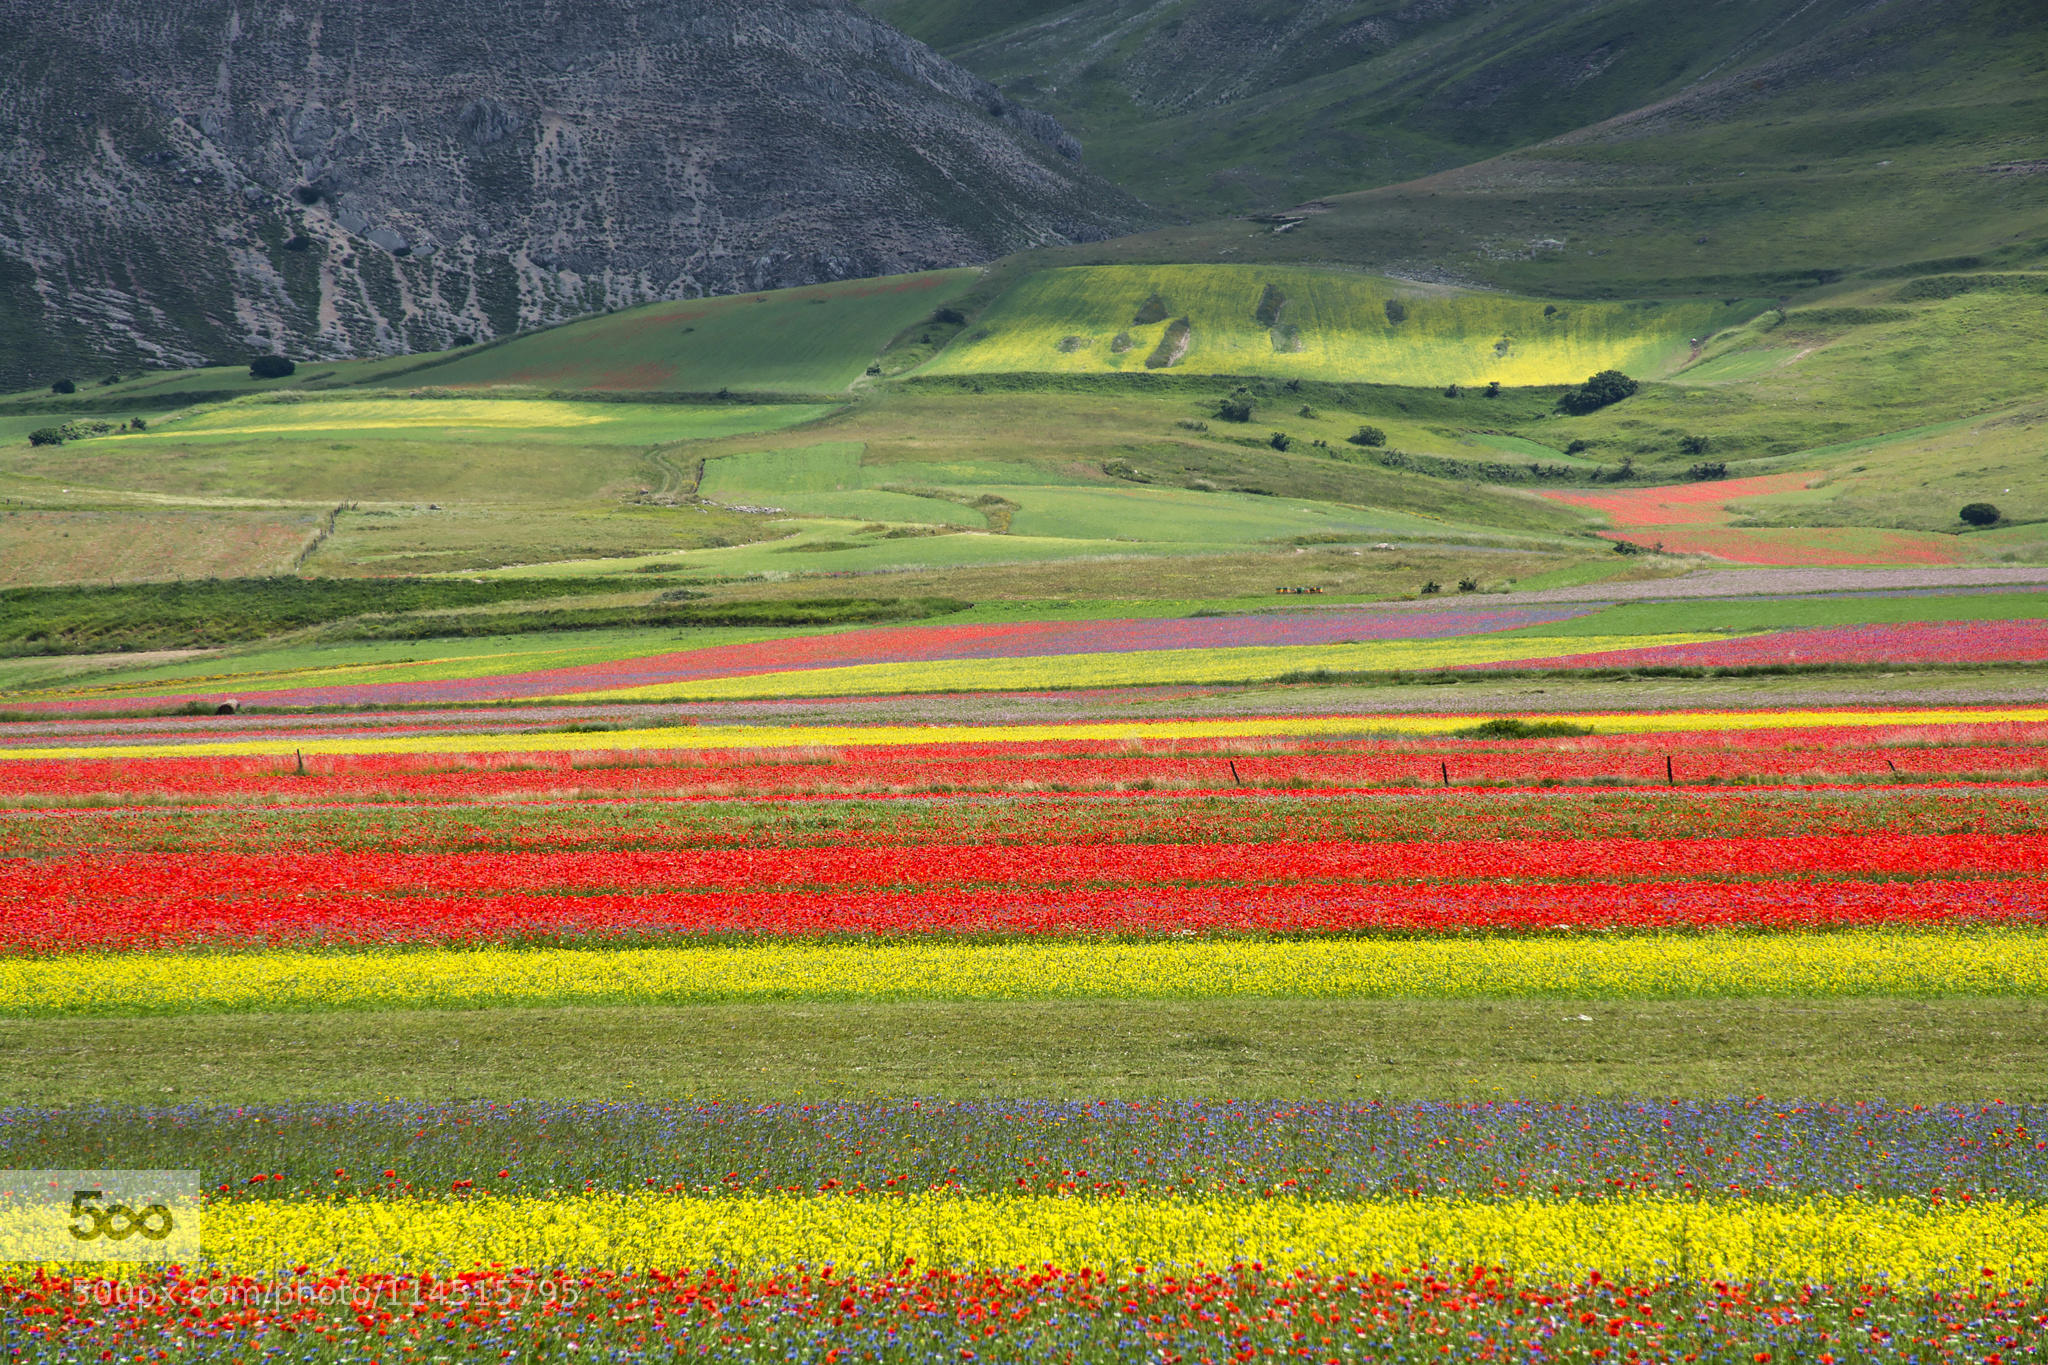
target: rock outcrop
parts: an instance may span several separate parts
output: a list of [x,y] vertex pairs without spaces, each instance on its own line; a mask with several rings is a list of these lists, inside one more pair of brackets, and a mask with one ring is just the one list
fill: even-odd
[[323,358],[427,349],[640,301],[811,283],[977,261],[1033,245],[1099,239],[1141,224],[1144,208],[1081,168],[1079,145],[1050,117],[1009,103],[990,85],[842,0],[432,0],[101,0],[69,8],[0,0],[0,380],[30,382],[61,372],[241,358],[270,350]]

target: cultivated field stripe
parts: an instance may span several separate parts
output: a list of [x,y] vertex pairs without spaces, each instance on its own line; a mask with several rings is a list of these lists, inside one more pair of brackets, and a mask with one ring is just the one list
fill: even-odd
[[1643,1195],[1602,1200],[1362,1199],[1358,1200],[988,1197],[927,1193],[898,1197],[785,1194],[714,1196],[604,1193],[555,1197],[478,1197],[452,1200],[265,1201],[213,1208],[203,1225],[208,1259],[225,1270],[257,1274],[296,1264],[371,1271],[457,1268],[488,1264],[590,1268],[831,1265],[842,1271],[919,1266],[1213,1267],[1253,1261],[1328,1270],[1466,1263],[1539,1271],[1851,1282],[1874,1279],[1926,1286],[2048,1276],[2048,1215],[2032,1204],[1992,1199],[1966,1206],[1823,1196],[1777,1201],[1718,1201]]
[[[1488,715],[1378,714],[1368,715],[1124,721],[976,726],[780,726],[754,725],[653,727],[586,733],[371,735],[308,739],[285,734],[267,738],[85,745],[33,745],[0,749],[0,761],[344,754],[461,753],[566,753],[665,750],[728,750],[1174,741],[1285,736],[1354,737],[1451,735],[1488,719]],[[1604,735],[1699,731],[1722,732],[1902,726],[1983,725],[2048,722],[2048,706],[1824,710],[1562,713],[1554,715]]]
[[198,1013],[597,1004],[646,1005],[758,1001],[977,1001],[1091,999],[1462,999],[1531,997],[1571,999],[1829,998],[1879,996],[2048,998],[2048,936],[2028,931],[1976,930],[1948,933],[1737,934],[1460,940],[1014,941],[982,944],[878,942],[588,950],[487,948],[401,952],[91,953],[0,960],[0,1014],[9,1017],[175,1015]]

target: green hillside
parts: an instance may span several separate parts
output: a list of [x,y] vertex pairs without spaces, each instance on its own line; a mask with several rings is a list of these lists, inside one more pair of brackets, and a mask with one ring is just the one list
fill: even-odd
[[[1272,376],[1424,387],[1450,384],[1563,385],[1609,367],[1644,376],[1660,375],[1691,358],[1691,342],[1748,319],[1762,304],[1696,302],[1580,303],[1515,298],[1354,274],[1247,266],[1161,266],[1063,268],[1030,275],[976,318],[974,327],[919,373],[930,375],[1025,372],[1094,374],[1169,369],[1187,373]],[[1188,323],[1184,349],[1163,353],[1180,318]]]
[[898,333],[925,320],[971,286],[978,272],[954,270],[728,297],[655,304],[608,314],[478,349],[399,382],[416,381],[448,386],[513,385],[558,390],[712,393],[725,388],[755,392],[830,393],[848,388]]
[[[1557,208],[1529,235],[1557,237],[1605,214],[1611,196],[1640,204],[1646,180],[1707,193],[1669,196],[1673,205],[1722,198],[1712,187],[1741,171],[1845,169],[1890,158],[1904,177],[1913,154],[1924,149],[1956,165],[2021,159],[2026,152],[1966,146],[2007,141],[2038,146],[2044,124],[2034,103],[2045,38],[2037,7],[2020,0],[1984,0],[1936,8],[1829,0],[1789,7],[1755,0],[1675,8],[1642,0],[1599,0],[1566,8],[1531,0],[1485,5],[1414,5],[1391,0],[1249,5],[1232,0],[971,3],[967,0],[866,0],[869,9],[938,46],[1018,99],[1055,113],[1086,145],[1089,164],[1155,205],[1197,221],[1410,181],[1558,137],[1561,144],[1487,179],[1486,196],[1498,203],[1496,250],[1509,255],[1526,209]],[[1582,130],[1674,99],[1678,105],[1625,128],[1630,175],[1590,175]],[[1743,134],[1701,159],[1702,136],[1737,127]],[[1839,187],[1822,186],[1821,200],[1840,201]]]

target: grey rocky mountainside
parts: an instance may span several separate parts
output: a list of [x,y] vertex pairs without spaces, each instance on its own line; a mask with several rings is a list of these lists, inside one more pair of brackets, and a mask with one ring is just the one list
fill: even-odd
[[0,0],[0,381],[35,382],[72,370],[239,359],[268,350],[323,358],[426,349],[646,300],[794,285],[978,261],[1032,245],[1104,238],[1140,224],[1144,208],[1081,167],[1079,146],[1048,117],[1006,103],[993,87],[841,0],[85,0],[71,6]]

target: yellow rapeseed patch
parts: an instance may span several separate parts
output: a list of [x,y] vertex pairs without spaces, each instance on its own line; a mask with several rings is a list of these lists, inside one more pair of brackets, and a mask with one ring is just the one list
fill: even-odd
[[2034,997],[2048,993],[2048,936],[2023,931],[1985,930],[1954,933],[1857,932],[1827,935],[1684,935],[1591,940],[1576,936],[1547,939],[1108,942],[1056,941],[829,944],[798,942],[602,950],[488,948],[399,952],[203,954],[131,953],[0,960],[0,1014],[18,1016],[129,1015],[376,1008],[468,1008],[511,1005],[796,1000],[962,1000],[1277,997],[1450,999],[1494,996],[1582,998],[1833,997],[1869,994]]
[[1128,651],[993,659],[956,659],[868,664],[784,671],[563,694],[553,700],[700,700],[1157,685],[1265,682],[1300,671],[1367,672],[1428,671],[1481,663],[1505,663],[1615,650],[1691,644],[1730,637],[1694,634],[1584,637],[1479,637],[1442,640]]
[[[327,738],[272,737],[177,743],[156,742],[0,748],[0,760],[25,760],[243,756],[310,754],[480,753],[570,753],[628,751],[870,747],[947,744],[1023,744],[1169,741],[1274,737],[1364,738],[1393,735],[1443,735],[1465,729],[1487,718],[1483,715],[1375,714],[1087,722],[1065,724],[810,726],[739,725],[644,728],[585,733],[363,735]],[[1849,710],[1709,711],[1547,714],[1602,733],[1717,732],[1807,728],[1852,728],[2048,722],[2048,707],[1853,709]]]
[[847,1271],[917,1264],[968,1267],[1211,1267],[1238,1262],[1343,1270],[1448,1262],[1502,1265],[1512,1270],[1852,1282],[1884,1277],[1904,1286],[1975,1280],[1988,1268],[2002,1281],[2048,1276],[2048,1218],[2038,1208],[1993,1200],[1965,1207],[1821,1196],[1781,1202],[1706,1202],[1651,1196],[1600,1201],[1415,1201],[1174,1200],[918,1195],[900,1198],[774,1194],[703,1196],[608,1193],[431,1201],[268,1202],[217,1206],[208,1213],[203,1236],[206,1259],[230,1271],[264,1273],[293,1264],[375,1270],[464,1268],[484,1263],[546,1267],[620,1268],[725,1265],[759,1269],[828,1263]]

